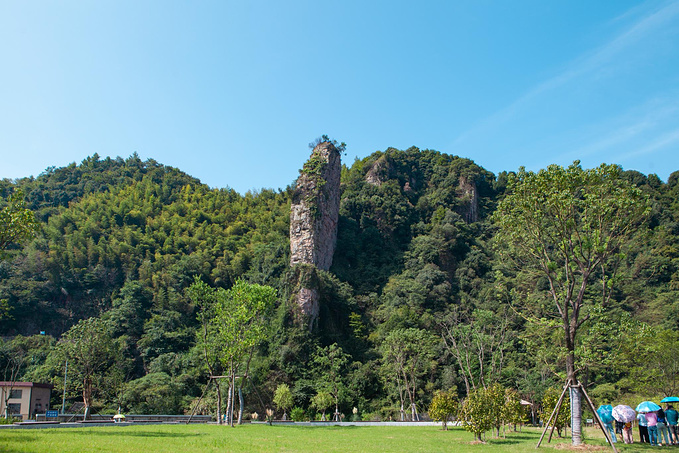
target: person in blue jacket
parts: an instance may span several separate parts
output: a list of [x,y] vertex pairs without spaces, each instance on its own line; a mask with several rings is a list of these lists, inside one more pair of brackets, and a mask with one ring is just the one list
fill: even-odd
[[671,444],[675,445],[679,445],[679,435],[678,422],[679,414],[673,407],[673,406],[668,404],[665,411],[665,416],[669,434],[669,439]]

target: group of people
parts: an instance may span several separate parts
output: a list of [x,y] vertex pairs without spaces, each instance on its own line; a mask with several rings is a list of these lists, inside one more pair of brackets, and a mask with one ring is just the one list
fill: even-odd
[[678,412],[674,409],[672,405],[667,405],[666,410],[661,409],[654,412],[642,413],[638,414],[637,419],[639,426],[639,431],[641,442],[647,442],[654,446],[663,445],[663,437],[664,439],[664,445],[679,445]]
[[[640,441],[649,443],[653,446],[672,445],[679,445],[679,434],[678,419],[679,413],[674,409],[672,405],[667,405],[665,410],[661,409],[656,411],[643,413],[642,411],[637,415],[637,419],[639,430]],[[610,426],[609,431],[613,442],[617,442],[616,433],[622,436],[624,443],[633,443],[632,422],[626,423],[615,421],[615,433]]]

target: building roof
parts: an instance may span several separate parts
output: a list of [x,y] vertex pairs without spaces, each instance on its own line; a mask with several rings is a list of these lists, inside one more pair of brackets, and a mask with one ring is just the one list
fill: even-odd
[[15,388],[26,387],[47,388],[52,389],[55,387],[51,384],[44,383],[22,382],[0,381],[0,387],[11,387]]

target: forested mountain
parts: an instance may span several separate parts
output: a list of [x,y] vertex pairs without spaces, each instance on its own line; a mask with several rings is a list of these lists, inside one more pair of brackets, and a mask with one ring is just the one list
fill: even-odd
[[[419,410],[424,411],[435,390],[455,388],[461,396],[471,388],[494,380],[517,390],[525,400],[539,401],[547,387],[562,385],[558,342],[539,341],[550,334],[517,313],[517,300],[538,299],[546,281],[535,285],[506,269],[491,246],[496,228],[490,216],[506,193],[508,173],[494,175],[467,159],[413,147],[404,151],[389,148],[342,167],[337,246],[331,270],[318,272],[322,289],[319,324],[311,333],[296,325],[290,312],[291,283],[289,218],[294,189],[241,194],[229,189],[212,189],[179,170],[134,155],[127,159],[100,159],[97,155],[63,168],[51,168],[36,178],[0,181],[2,199],[19,188],[40,222],[40,230],[33,241],[11,251],[10,258],[0,262],[0,298],[7,301],[0,322],[4,350],[22,350],[28,359],[21,362],[22,379],[49,381],[63,387],[62,368],[53,343],[79,321],[93,316],[103,321],[113,337],[124,343],[124,359],[117,368],[124,371],[118,383],[101,383],[98,398],[104,408],[118,407],[137,412],[185,412],[201,394],[208,376],[201,358],[199,309],[185,291],[197,278],[215,288],[230,288],[240,279],[273,287],[279,294],[272,335],[256,352],[245,391],[247,407],[260,411],[271,402],[277,384],[290,383],[297,407],[309,408],[322,372],[314,358],[320,348],[336,343],[349,356],[340,399],[345,414],[355,405],[364,415],[396,417],[403,400],[388,359],[391,344],[403,337],[427,346],[426,364],[414,379]],[[645,345],[620,343],[621,325],[643,326],[643,331],[675,335],[679,327],[679,173],[674,173],[665,184],[657,178],[629,171],[622,175],[650,196],[653,212],[624,247],[610,302],[585,324],[582,345],[583,380],[594,396],[619,396],[644,391],[643,372],[631,369],[630,358],[655,351],[634,349]]]

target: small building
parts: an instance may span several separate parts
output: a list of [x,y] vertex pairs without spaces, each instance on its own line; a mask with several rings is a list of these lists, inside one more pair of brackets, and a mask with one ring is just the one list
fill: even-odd
[[14,382],[0,381],[0,413],[3,417],[5,413],[5,401],[7,401],[10,413],[12,416],[26,420],[34,418],[36,414],[44,414],[49,408],[51,392],[53,385],[49,384],[26,382]]

